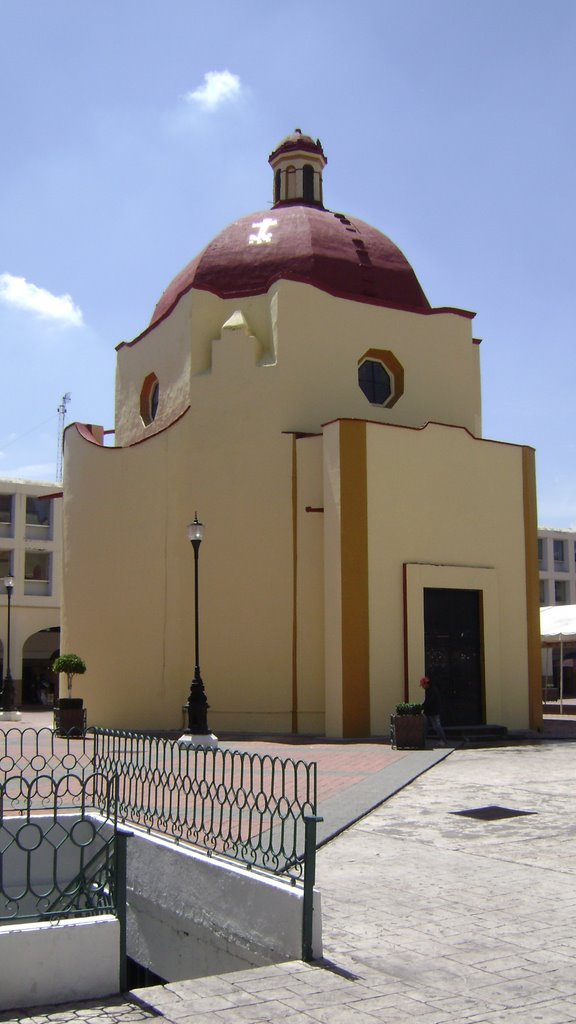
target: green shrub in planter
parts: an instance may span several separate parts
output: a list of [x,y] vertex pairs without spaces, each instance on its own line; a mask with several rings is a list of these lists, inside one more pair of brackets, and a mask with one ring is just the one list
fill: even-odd
[[59,674],[61,673],[67,675],[68,698],[71,698],[72,688],[72,679],[74,675],[86,673],[86,664],[78,655],[70,653],[61,655],[54,660],[52,667],[52,671]]
[[425,720],[422,710],[422,705],[417,703],[402,702],[397,704],[391,717],[391,744],[397,748],[410,748],[423,749],[425,745]]
[[85,663],[78,655],[70,653],[61,655],[55,659],[52,665],[53,672],[67,675],[68,698],[59,697],[54,713],[55,726],[58,735],[70,738],[84,735],[86,718],[82,698],[75,699],[71,697],[73,676],[77,674],[83,674],[87,671]]
[[395,715],[405,716],[410,715],[422,715],[423,705],[418,703],[401,702],[396,705],[394,712]]

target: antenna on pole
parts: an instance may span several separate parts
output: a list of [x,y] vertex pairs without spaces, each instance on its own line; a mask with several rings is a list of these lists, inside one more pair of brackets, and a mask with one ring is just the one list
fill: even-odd
[[63,440],[67,406],[71,399],[71,393],[65,393],[62,397],[60,405],[58,407],[59,420],[58,437],[57,457],[56,464],[56,480],[61,483],[63,475]]

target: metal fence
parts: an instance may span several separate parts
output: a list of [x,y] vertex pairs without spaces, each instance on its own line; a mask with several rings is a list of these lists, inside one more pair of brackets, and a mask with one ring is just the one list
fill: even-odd
[[59,737],[52,729],[12,728],[0,731],[0,780],[10,778],[3,791],[4,812],[29,806],[41,808],[52,800],[51,780],[58,783],[59,806],[77,806],[81,782],[92,776],[93,807],[105,811],[106,792],[93,784],[95,779],[118,778],[118,819],[203,848],[209,854],[216,853],[251,866],[301,879],[305,846],[305,820],[317,816],[317,764],[236,750],[179,745],[176,740],[118,730],[90,729],[81,737]]
[[[93,752],[94,740],[92,731],[88,731],[84,736],[60,738],[51,728],[45,727],[40,729],[11,727],[0,731],[0,781],[11,777],[10,798],[5,792],[5,811],[9,804],[15,809],[25,806],[30,797],[36,806],[42,804],[42,795],[26,789],[24,782],[45,775],[56,780],[70,775],[81,780],[94,772]],[[19,793],[16,780],[19,776],[22,781],[22,792]],[[60,806],[66,794],[59,792]]]
[[101,773],[119,775],[118,813],[121,819],[170,836],[240,862],[298,879],[302,878],[305,847],[305,820],[317,815],[317,764],[234,750],[179,745],[177,741],[121,731],[94,729],[94,767]]
[[109,780],[115,779],[114,818],[201,848],[209,855],[220,855],[245,865],[283,876],[303,886],[303,957],[309,960],[312,954],[312,915],[316,846],[317,804],[317,764],[236,750],[179,745],[176,740],[118,730],[90,729],[80,737],[60,737],[50,729],[0,729],[0,780],[5,779],[2,790],[4,814],[19,813],[24,809],[51,809],[55,785],[60,807],[92,807],[106,816],[109,812]]
[[[46,774],[29,780],[19,776],[8,777],[0,783],[0,923],[31,920],[47,920],[115,912],[117,903],[116,854],[116,825],[117,779],[104,777],[94,774],[83,779],[69,775],[58,778]],[[95,794],[106,809],[106,820],[92,816]],[[24,803],[24,814],[11,814],[16,793]],[[64,817],[61,812],[63,803],[68,807],[72,796],[76,806],[73,816]],[[42,810],[39,814],[38,798],[42,799]]]

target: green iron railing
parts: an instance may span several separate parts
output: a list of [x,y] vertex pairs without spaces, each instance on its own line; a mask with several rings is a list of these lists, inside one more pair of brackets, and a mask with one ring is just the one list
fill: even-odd
[[[126,945],[127,941],[126,896],[127,888],[127,840],[132,833],[117,826],[117,778],[94,774],[74,777],[56,774],[25,779],[21,776],[5,778],[0,784],[0,926],[13,923],[55,921],[110,913],[117,917],[119,924],[119,987],[124,991],[127,981]],[[92,815],[96,798],[107,817],[103,818]],[[15,790],[19,801],[25,800],[25,806],[15,813],[13,807]],[[72,794],[75,814],[62,815],[63,806],[69,809]]]
[[[116,876],[116,829],[117,779],[100,776],[96,773],[84,779],[65,777],[57,778],[46,775],[29,780],[10,777],[0,783],[0,922],[49,920],[117,911],[118,899]],[[13,784],[17,784],[21,794],[28,797],[23,813],[14,814],[10,794]],[[62,804],[69,808],[68,799],[71,792],[76,793],[77,801],[74,814],[62,815]],[[92,813],[96,794],[106,810],[106,819],[95,817]],[[37,796],[42,792],[43,808],[38,809]]]
[[298,880],[304,876],[305,819],[317,815],[317,764],[234,750],[180,745],[174,740],[114,730],[94,729],[94,766],[100,773],[117,775],[119,779],[118,810],[119,818],[203,848],[208,853],[229,857],[249,867],[257,867]]
[[25,807],[30,799],[35,806],[42,806],[45,800],[50,800],[50,783],[37,784],[35,790],[28,787],[27,782],[44,777],[56,780],[68,778],[69,794],[61,788],[58,794],[60,807],[68,800],[71,806],[78,802],[80,783],[94,772],[93,752],[94,744],[92,732],[88,730],[84,736],[60,738],[51,728],[44,727],[40,729],[11,727],[0,731],[0,782],[10,779],[10,787],[4,791],[5,810],[10,806],[15,809]]
[[92,807],[106,816],[109,797],[108,779],[116,778],[115,814],[120,822],[133,824],[203,849],[209,856],[221,855],[245,866],[271,872],[303,886],[303,957],[311,959],[312,931],[317,815],[317,763],[220,748],[213,749],[179,744],[176,740],[119,730],[89,729],[82,737],[59,737],[50,729],[11,729],[0,731],[0,779],[6,778],[2,793],[5,807],[15,811],[28,807],[47,808],[52,802],[51,778],[57,783],[60,806],[76,807],[90,801]]

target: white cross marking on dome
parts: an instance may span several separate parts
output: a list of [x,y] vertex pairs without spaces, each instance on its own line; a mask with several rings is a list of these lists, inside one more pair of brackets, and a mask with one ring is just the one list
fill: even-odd
[[272,240],[272,235],[268,228],[277,226],[278,220],[266,217],[260,222],[253,223],[251,227],[259,229],[258,230],[257,234],[249,234],[248,244],[255,244],[259,245],[265,243],[270,243]]

